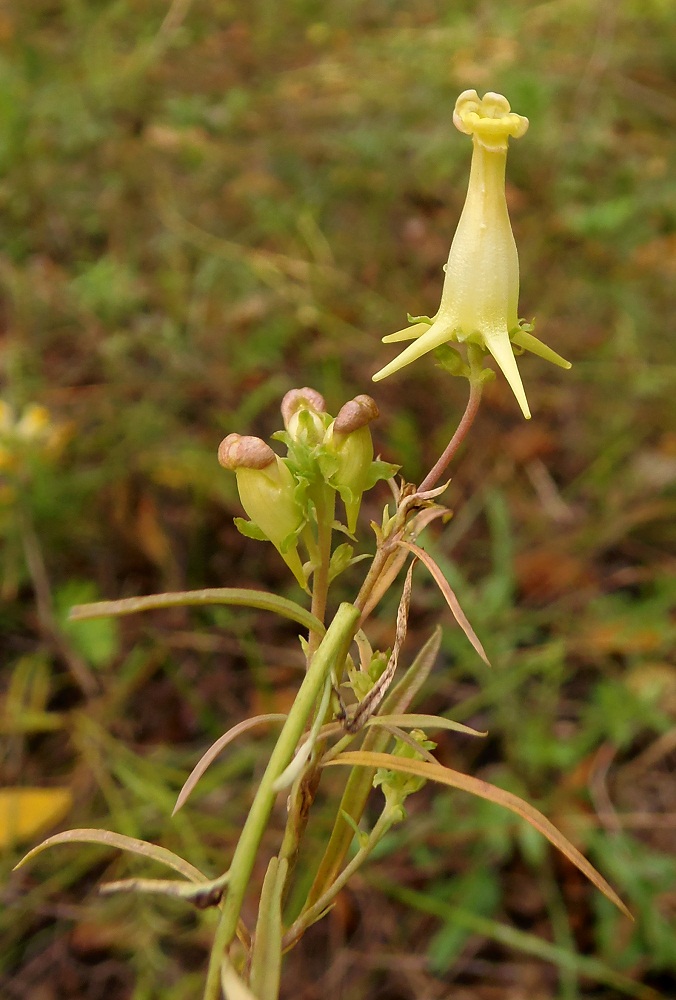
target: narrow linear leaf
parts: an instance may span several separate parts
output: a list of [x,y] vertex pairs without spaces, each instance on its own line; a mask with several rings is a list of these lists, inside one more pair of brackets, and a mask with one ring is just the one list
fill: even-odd
[[195,883],[208,882],[207,877],[195,867],[166,848],[110,831],[99,829],[76,829],[57,834],[48,838],[29,852],[19,861],[14,870],[18,869],[48,848],[59,844],[92,843],[138,854],[165,865],[182,875],[188,880]]
[[392,714],[373,716],[365,725],[387,724],[403,728],[413,728],[450,730],[479,737],[486,737],[489,733],[482,731],[478,731],[468,726],[440,716],[421,714]]
[[203,755],[193,769],[179,793],[172,815],[176,814],[186,802],[200,779],[211,764],[227,746],[243,733],[259,725],[277,721],[282,722],[286,720],[287,715],[279,713],[269,713],[244,720],[230,729],[214,743],[209,748]]
[[451,611],[457,622],[476,651],[485,663],[490,667],[490,662],[481,643],[464,613],[454,592],[437,564],[427,552],[415,544],[405,541],[400,541],[398,545],[409,550],[426,566],[442,593]]
[[182,592],[174,592],[129,598],[113,601],[104,601],[74,606],[70,613],[70,620],[81,620],[112,616],[120,616],[150,610],[182,606],[228,605],[250,607],[274,612],[320,634],[324,634],[325,628],[315,616],[295,602],[275,594],[243,588],[212,588],[201,590]]
[[537,809],[514,794],[480,779],[455,771],[440,764],[431,764],[425,761],[394,756],[389,754],[366,751],[349,751],[327,762],[325,766],[342,765],[348,766],[379,767],[410,774],[463,790],[504,807],[517,814],[542,834],[576,866],[597,888],[627,916],[633,920],[631,913],[609,884],[559,830]]
[[[353,836],[353,830],[347,819],[348,815],[356,824],[362,816],[372,786],[373,770],[354,768],[348,777],[332,833],[308,897],[308,905],[313,905],[335,880],[341,870]],[[430,674],[439,651],[442,633],[438,624],[402,677],[385,696],[382,707],[384,713],[404,713],[412,703]],[[364,749],[385,750],[389,735],[375,728],[366,732],[363,743]]]
[[277,1000],[279,994],[282,948],[282,921],[281,914],[282,898],[288,870],[288,862],[286,858],[273,857],[270,861],[262,887],[251,960],[250,986],[258,1000]]
[[221,981],[221,986],[225,1000],[259,1000],[252,991],[239,975],[227,957],[223,957],[220,973]]
[[291,785],[301,773],[314,748],[322,728],[323,721],[326,716],[333,690],[330,678],[328,678],[310,731],[307,737],[299,747],[291,761],[276,780],[273,785],[273,791],[278,792]]
[[375,712],[385,696],[397,669],[399,654],[407,633],[409,608],[411,595],[413,569],[415,564],[415,559],[409,567],[405,580],[404,586],[397,613],[395,639],[392,651],[385,669],[380,677],[373,687],[357,706],[353,715],[344,721],[344,727],[348,733],[356,733]]
[[[385,724],[381,727],[388,732],[399,742],[408,746],[418,755],[423,759],[433,764],[437,762],[431,752],[406,731],[396,726]],[[437,744],[431,744],[433,748]]]

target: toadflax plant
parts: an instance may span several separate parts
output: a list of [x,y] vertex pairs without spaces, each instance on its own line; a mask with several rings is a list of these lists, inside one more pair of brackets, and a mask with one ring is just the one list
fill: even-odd
[[[441,635],[438,628],[396,678],[407,627],[414,566],[419,563],[432,576],[477,656],[487,662],[486,654],[439,567],[418,542],[428,525],[448,513],[438,501],[446,486],[438,484],[475,418],[484,382],[494,374],[482,364],[489,354],[499,364],[526,419],[531,416],[514,355],[526,349],[565,368],[570,364],[533,336],[531,327],[518,319],[518,259],[505,201],[505,168],[509,138],[522,137],[529,121],[513,113],[504,96],[466,91],[458,97],[453,120],[459,131],[472,137],[473,153],[467,197],[447,263],[440,307],[433,318],[417,317],[408,329],[384,338],[388,342],[414,340],[373,378],[378,381],[433,350],[446,371],[469,381],[469,399],[456,431],[437,462],[418,486],[396,478],[398,468],[375,459],[370,427],[379,410],[370,395],[358,395],[332,416],[319,392],[308,387],[288,392],[281,403],[283,427],[271,437],[276,447],[258,438],[231,432],[219,446],[219,463],[235,478],[246,519],[235,519],[242,534],[272,544],[309,600],[309,605],[258,590],[227,588],[157,595],[76,607],[71,616],[78,619],[125,614],[163,606],[225,603],[275,612],[301,625],[306,672],[288,714],[259,716],[237,723],[204,754],[183,786],[175,809],[182,807],[209,764],[234,740],[260,724],[276,722],[282,727],[241,829],[237,846],[219,874],[205,873],[164,848],[103,830],[76,830],[50,837],[27,855],[22,864],[50,845],[82,841],[103,843],[146,856],[169,867],[180,878],[127,880],[104,885],[101,891],[163,893],[220,911],[205,981],[204,1000],[274,1000],[279,996],[282,956],[330,909],[338,894],[392,826],[406,820],[405,799],[429,780],[494,801],[525,819],[561,851],[624,913],[629,913],[612,888],[567,839],[534,807],[507,791],[438,763],[429,733],[445,728],[473,738],[485,736],[448,718],[417,713],[411,709],[437,655]],[[324,852],[303,904],[290,916],[285,905],[294,881],[299,850],[325,768],[341,768],[347,775]],[[391,495],[379,523],[371,523],[375,546],[369,556],[355,556],[355,535],[362,495],[381,480],[389,480]],[[259,892],[256,926],[245,925],[243,907],[257,862],[272,840],[266,833],[279,796],[286,801],[286,821]],[[373,648],[368,636],[370,616],[385,594],[393,587],[401,592],[389,649]],[[332,611],[330,586],[348,567],[368,559],[359,593]],[[366,801],[375,787],[381,811],[370,831],[361,827]]]

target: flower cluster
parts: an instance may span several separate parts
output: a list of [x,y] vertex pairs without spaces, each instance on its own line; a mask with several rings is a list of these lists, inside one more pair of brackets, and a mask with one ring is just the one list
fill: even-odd
[[[220,465],[235,472],[240,500],[250,520],[234,519],[238,529],[247,536],[272,542],[302,587],[307,587],[307,575],[313,568],[318,510],[333,509],[334,493],[344,502],[347,523],[343,530],[353,537],[363,494],[379,480],[394,475],[397,467],[375,460],[369,423],[379,415],[376,404],[369,396],[360,395],[344,405],[335,418],[327,413],[324,398],[313,388],[293,389],[282,399],[281,410],[285,429],[272,436],[286,446],[287,454],[281,458],[263,439],[231,433],[221,443],[218,454]],[[310,558],[308,569],[303,564],[299,552],[300,541],[305,543]]]

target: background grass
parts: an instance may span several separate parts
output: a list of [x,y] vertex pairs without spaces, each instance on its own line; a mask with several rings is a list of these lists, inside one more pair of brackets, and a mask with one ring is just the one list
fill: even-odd
[[[21,477],[1,493],[4,785],[69,785],[75,794],[67,826],[103,826],[163,843],[215,875],[228,857],[268,744],[261,736],[229,752],[206,776],[192,805],[170,821],[175,793],[204,747],[246,713],[283,706],[297,684],[300,659],[293,628],[240,612],[167,612],[83,631],[64,623],[75,601],[212,585],[288,587],[281,560],[233,531],[234,485],[214,462],[219,439],[231,430],[267,435],[279,426],[278,399],[292,385],[315,385],[334,412],[393,354],[379,339],[438,302],[444,261],[464,197],[470,147],[450,124],[455,97],[466,88],[503,92],[532,128],[510,153],[508,197],[522,264],[521,316],[536,316],[540,336],[575,364],[567,374],[524,356],[521,367],[535,417],[525,425],[503,380],[493,382],[448,494],[456,517],[432,545],[496,666],[488,674],[444,615],[445,644],[424,705],[491,731],[481,745],[453,736],[441,740],[441,759],[514,789],[539,805],[613,881],[638,917],[633,928],[528,830],[486,803],[427,789],[410,801],[411,820],[385,843],[379,859],[288,961],[287,992],[297,998],[603,998],[676,995],[675,725],[676,472],[674,306],[676,267],[676,53],[672,4],[665,0],[498,2],[251,0],[30,0],[0,12],[0,171],[3,398],[17,409],[43,403],[63,430],[60,455],[23,455]],[[94,848],[60,848],[9,880],[0,925],[4,996],[191,999],[198,994],[213,918],[170,902],[98,898],[98,882],[142,869]],[[414,481],[436,457],[461,414],[465,390],[425,361],[378,385],[378,448]],[[443,609],[420,574],[410,640],[425,638]],[[85,698],[73,675],[80,664],[97,676],[99,693]],[[314,821],[316,845],[332,820],[328,793]],[[386,606],[373,640],[392,641]],[[384,503],[383,493],[365,502],[364,525]],[[2,862],[6,874],[22,848],[18,846]]]

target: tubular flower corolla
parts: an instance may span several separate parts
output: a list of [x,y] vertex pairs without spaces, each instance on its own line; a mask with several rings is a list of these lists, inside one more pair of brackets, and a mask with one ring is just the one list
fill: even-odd
[[477,345],[492,355],[505,376],[525,417],[531,416],[512,346],[530,351],[566,369],[571,365],[532,335],[518,320],[519,269],[517,251],[508,214],[505,192],[505,169],[509,137],[520,138],[528,128],[528,119],[511,112],[509,102],[502,95],[487,93],[481,100],[474,89],[461,94],[456,103],[453,119],[457,128],[472,137],[473,151],[467,196],[445,268],[445,277],[439,310],[431,320],[419,321],[410,327],[384,338],[385,343],[414,339],[400,355],[373,376],[374,381],[378,381],[445,343],[452,341]]

